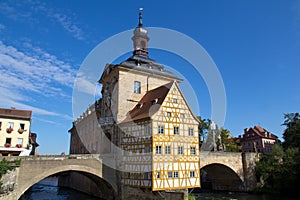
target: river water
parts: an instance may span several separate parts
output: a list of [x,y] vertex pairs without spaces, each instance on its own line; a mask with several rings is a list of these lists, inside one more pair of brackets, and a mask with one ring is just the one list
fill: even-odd
[[[49,178],[45,179],[40,182],[36,184],[27,191],[23,195],[20,200],[103,200],[103,199],[90,196],[80,192],[70,189],[57,186],[57,180],[54,176]],[[282,196],[258,195],[243,193],[229,193],[221,192],[223,193],[213,192],[215,193],[209,192],[203,192],[199,193],[192,193],[192,195],[196,196],[196,200],[295,200],[298,198],[287,197],[284,195]]]
[[49,177],[32,186],[29,190],[28,189],[20,199],[21,200],[102,200],[104,199],[94,197],[75,190],[63,187],[58,187],[57,184],[57,178],[55,177]]

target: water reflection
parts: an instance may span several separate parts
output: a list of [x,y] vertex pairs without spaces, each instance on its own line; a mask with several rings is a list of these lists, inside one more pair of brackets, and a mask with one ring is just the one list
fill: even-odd
[[90,196],[72,189],[60,187],[57,186],[57,178],[53,177],[42,180],[41,182],[40,182],[34,185],[27,191],[24,194],[20,199],[21,200],[101,200],[101,198],[98,198]]

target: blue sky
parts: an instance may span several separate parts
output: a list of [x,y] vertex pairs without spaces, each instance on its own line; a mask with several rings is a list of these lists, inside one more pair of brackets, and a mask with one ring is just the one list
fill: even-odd
[[[201,44],[216,64],[222,77],[226,92],[227,111],[224,127],[230,130],[232,135],[236,136],[243,133],[244,128],[260,125],[272,132],[281,138],[284,129],[282,125],[284,113],[300,112],[300,86],[299,82],[300,68],[300,1],[270,0],[249,0],[241,1],[237,0],[183,1],[132,1],[60,1],[20,1],[0,0],[0,107],[13,107],[33,110],[32,131],[37,133],[40,146],[38,150],[40,154],[58,154],[69,151],[69,136],[68,131],[71,127],[73,119],[72,108],[72,93],[74,81],[82,63],[86,57],[99,43],[116,34],[137,27],[138,7],[144,7],[143,18],[144,26],[169,28],[185,34]],[[188,67],[189,63],[183,59],[171,53],[158,50],[150,50],[150,57],[166,65],[171,66],[186,77],[196,93],[200,110],[195,112],[205,118],[210,118],[211,112],[210,96],[206,86],[201,77],[195,78],[193,71]],[[101,66],[97,72],[100,78]],[[120,60],[129,55],[121,55]]]

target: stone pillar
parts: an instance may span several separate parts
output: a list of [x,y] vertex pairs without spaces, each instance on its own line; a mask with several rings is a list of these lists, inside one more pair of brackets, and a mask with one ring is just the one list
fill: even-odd
[[259,159],[259,154],[255,153],[242,153],[242,158],[244,177],[244,190],[247,192],[251,191],[256,188],[257,184],[255,167],[256,163]]

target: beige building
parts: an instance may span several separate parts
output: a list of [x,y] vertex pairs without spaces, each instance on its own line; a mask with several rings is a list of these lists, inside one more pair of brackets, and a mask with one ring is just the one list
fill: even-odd
[[30,130],[32,111],[28,110],[20,110],[13,108],[0,108],[0,155],[5,156],[13,155],[14,156],[18,156],[22,152],[29,150],[30,146],[30,142],[29,140],[30,134]]
[[70,153],[88,153],[96,152],[102,154],[115,152],[114,147],[116,146],[123,150],[122,155],[117,155],[119,164],[123,166],[121,174],[122,185],[135,188],[145,188],[151,191],[177,190],[191,188],[200,187],[200,165],[198,127],[199,121],[193,114],[179,86],[181,79],[148,56],[148,34],[142,23],[142,17],[140,12],[139,26],[135,28],[133,38],[133,55],[119,64],[107,64],[99,81],[102,86],[102,97],[91,106],[78,119],[73,122],[73,126],[70,130],[71,136]]

